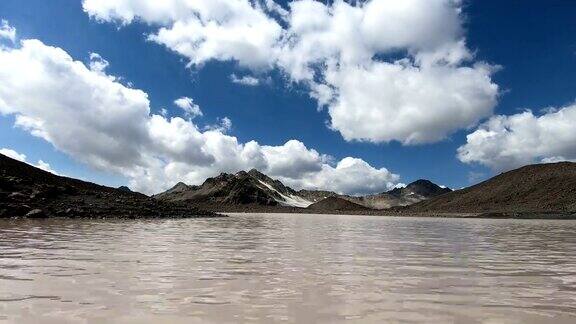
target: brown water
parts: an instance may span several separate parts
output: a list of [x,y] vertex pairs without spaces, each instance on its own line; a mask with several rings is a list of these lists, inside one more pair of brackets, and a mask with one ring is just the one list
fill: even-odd
[[238,215],[225,219],[132,221],[90,221],[68,220],[38,221],[0,221],[0,321],[14,323],[118,322],[135,323],[232,323],[243,322],[332,323],[345,321],[366,323],[407,322],[445,323],[576,323],[576,221],[434,219],[312,215]]

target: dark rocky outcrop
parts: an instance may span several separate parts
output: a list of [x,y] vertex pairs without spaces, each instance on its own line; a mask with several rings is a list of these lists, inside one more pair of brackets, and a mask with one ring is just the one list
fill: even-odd
[[0,154],[0,218],[12,217],[43,218],[55,217],[122,218],[143,218],[160,217],[164,218],[217,216],[216,214],[198,209],[185,204],[179,204],[160,201],[139,193],[133,192],[126,188],[111,188],[70,178],[58,176],[10,158]]
[[121,186],[117,188],[118,190],[126,192],[132,192],[132,191],[129,187],[125,186]]
[[402,188],[396,188],[386,193],[398,198],[417,197],[421,197],[425,199],[429,199],[452,191],[451,189],[445,187],[441,187],[428,180],[420,179],[413,182]]

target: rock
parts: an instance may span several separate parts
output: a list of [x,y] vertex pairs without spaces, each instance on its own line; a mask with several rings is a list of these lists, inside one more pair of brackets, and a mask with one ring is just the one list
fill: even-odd
[[39,196],[39,195],[43,198],[48,198],[52,199],[58,197],[62,192],[60,188],[53,186],[45,186],[42,191],[43,192],[38,192],[37,196]]
[[28,197],[20,192],[12,192],[8,197],[10,198],[19,200],[27,198]]
[[34,190],[30,196],[29,197],[30,199],[34,199],[39,195],[42,193],[38,190]]
[[4,213],[0,216],[3,218],[12,217],[21,217],[27,214],[31,209],[28,205],[23,204],[19,203],[10,203],[6,204],[2,204],[2,209],[4,209]]
[[36,209],[32,210],[25,215],[25,217],[33,219],[41,219],[46,218],[48,217],[43,210],[39,209]]

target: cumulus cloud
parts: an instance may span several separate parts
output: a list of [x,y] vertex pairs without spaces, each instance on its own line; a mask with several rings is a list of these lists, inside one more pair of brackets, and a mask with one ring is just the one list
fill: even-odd
[[265,146],[261,149],[265,156],[269,157],[268,162],[267,171],[270,176],[276,176],[285,177],[293,179],[298,179],[304,177],[309,173],[321,171],[321,166],[328,158],[319,154],[317,151],[308,149],[303,143],[295,140],[291,140],[281,146]]
[[130,89],[117,82],[113,78],[89,69],[81,62],[75,61],[64,51],[58,48],[48,46],[37,40],[23,40],[20,48],[5,48],[0,50],[0,114],[15,114],[17,126],[28,131],[35,136],[45,139],[63,151],[101,168],[119,168],[146,164],[146,157],[140,153],[147,143],[149,104],[147,94],[139,90]]
[[42,170],[58,175],[58,173],[52,169],[49,163],[45,162],[42,160],[37,160],[39,161],[35,164],[27,162],[27,156],[11,149],[5,148],[1,148],[0,150],[0,154],[2,154],[18,161],[22,162],[27,163]]
[[234,60],[244,66],[252,68],[264,68],[272,64],[273,56],[270,55],[283,30],[276,21],[268,17],[260,5],[254,5],[248,0],[197,0],[137,1],[127,0],[115,1],[85,0],[82,7],[88,14],[96,19],[106,21],[118,21],[123,24],[127,24],[138,18],[146,22],[161,26],[157,33],[150,35],[149,39],[165,46],[176,52],[189,58],[191,64],[198,65],[215,58],[221,60]]
[[440,141],[453,131],[464,126],[472,126],[479,120],[492,114],[492,109],[496,103],[494,95],[497,91],[497,87],[489,82],[490,68],[452,67],[443,66],[421,67],[399,63],[374,63],[365,67],[344,67],[329,69],[326,77],[332,85],[338,88],[337,96],[328,108],[331,118],[331,127],[339,131],[346,140],[363,140],[375,142],[385,142],[397,140],[405,144],[430,143]]
[[490,80],[497,67],[474,61],[474,56],[467,47],[462,26],[462,2],[458,0],[409,0],[401,1],[379,0],[360,1],[353,5],[341,0],[325,3],[315,0],[292,0],[285,9],[273,1],[225,0],[197,0],[143,1],[121,0],[111,1],[83,0],[83,8],[90,16],[98,20],[128,24],[137,19],[157,28],[150,39],[187,58],[192,66],[198,67],[209,60],[234,61],[241,66],[259,71],[277,68],[284,72],[289,80],[305,84],[320,107],[327,107],[330,118],[329,126],[348,140],[379,142],[398,141],[406,145],[437,142],[459,129],[475,125],[482,119],[491,115],[497,102],[498,86]]
[[186,116],[192,118],[200,116],[203,116],[203,114],[199,106],[200,105],[195,104],[192,98],[186,97],[182,97],[180,98],[175,100],[173,103],[184,111]]
[[257,78],[250,76],[245,76],[239,77],[235,74],[231,74],[230,79],[232,82],[238,84],[246,86],[258,86],[260,82]]
[[489,167],[497,171],[507,170],[528,164],[542,162],[546,163],[572,160],[576,160],[576,105],[573,104],[559,109],[549,109],[547,113],[536,115],[530,110],[510,116],[494,116],[480,126],[473,132],[467,135],[467,143],[458,149],[458,158],[464,163],[478,163]]
[[[228,118],[219,119],[218,127],[202,130],[191,119],[171,118],[152,113],[148,96],[144,91],[123,85],[120,78],[106,74],[104,66],[94,67],[75,60],[62,49],[46,45],[38,40],[23,40],[19,47],[0,48],[0,114],[15,116],[15,125],[52,144],[55,148],[92,167],[123,175],[129,179],[131,188],[147,193],[157,193],[181,181],[191,184],[199,184],[209,177],[224,172],[234,172],[255,168],[284,180],[298,188],[320,188],[351,193],[379,190],[393,186],[399,177],[383,168],[378,170],[360,159],[347,158],[332,166],[328,157],[308,148],[301,142],[293,140],[279,146],[263,146],[253,140],[242,144],[236,137],[225,134],[232,125]],[[191,99],[182,101],[184,107],[194,104]],[[47,167],[41,160],[37,166]],[[97,62],[103,62],[104,58],[98,57]],[[10,153],[20,158],[26,157]]]
[[9,25],[9,22],[5,20],[1,20],[0,25],[0,39],[4,38],[10,40],[13,44],[16,40],[16,28],[13,27]]
[[296,188],[312,189],[325,188],[341,194],[362,195],[387,191],[396,187],[399,180],[399,176],[391,173],[385,168],[378,169],[371,166],[366,162],[357,158],[347,157],[338,162],[335,167],[327,164],[322,164],[320,170],[312,173],[305,177],[295,179],[291,178],[279,177],[286,183]]

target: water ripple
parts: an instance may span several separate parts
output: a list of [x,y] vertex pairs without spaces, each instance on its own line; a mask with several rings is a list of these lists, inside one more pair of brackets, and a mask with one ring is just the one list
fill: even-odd
[[575,323],[576,316],[576,221],[434,219],[312,215],[236,215],[226,219],[115,221],[52,220],[48,221],[0,221],[0,320],[13,323],[100,321],[106,318],[140,322],[261,322],[417,322],[438,323],[455,322],[478,323]]

